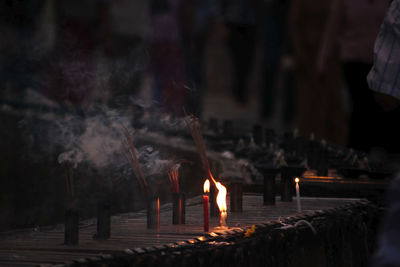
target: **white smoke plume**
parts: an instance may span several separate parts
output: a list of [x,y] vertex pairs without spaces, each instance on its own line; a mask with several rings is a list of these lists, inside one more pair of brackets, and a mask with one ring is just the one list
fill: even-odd
[[71,116],[65,120],[57,123],[59,134],[57,138],[60,144],[64,147],[66,151],[60,154],[57,159],[59,163],[69,162],[75,167],[83,161],[87,161],[99,169],[104,168],[116,163],[117,160],[121,160],[122,152],[121,133],[120,133],[122,126],[131,130],[129,117],[121,115],[116,111],[103,108],[94,114],[83,117]]

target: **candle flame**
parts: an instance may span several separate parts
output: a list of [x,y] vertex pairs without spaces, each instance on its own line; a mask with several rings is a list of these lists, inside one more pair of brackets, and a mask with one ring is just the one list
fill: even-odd
[[295,178],[295,183],[298,183],[300,181],[298,177]]
[[216,182],[215,184],[219,192],[218,193],[216,200],[220,213],[220,225],[222,226],[226,226],[227,208],[226,199],[227,191],[226,187],[221,184],[220,182]]
[[204,193],[208,193],[210,190],[210,183],[208,178],[204,183],[203,189],[204,191]]

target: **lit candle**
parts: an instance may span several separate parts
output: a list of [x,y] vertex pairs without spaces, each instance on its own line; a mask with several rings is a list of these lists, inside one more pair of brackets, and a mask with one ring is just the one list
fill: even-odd
[[227,212],[226,199],[227,191],[226,187],[221,184],[220,182],[216,182],[215,184],[218,190],[218,194],[216,199],[219,210],[220,211],[219,216],[219,225],[223,227],[227,226],[226,225]]
[[208,232],[209,230],[209,199],[208,192],[209,194],[210,183],[208,179],[204,182],[203,191],[204,189],[203,200],[203,204],[204,222],[204,231]]
[[299,178],[296,177],[295,180],[296,186],[296,190],[297,206],[297,211],[300,212],[301,212],[301,206],[300,197],[299,182]]

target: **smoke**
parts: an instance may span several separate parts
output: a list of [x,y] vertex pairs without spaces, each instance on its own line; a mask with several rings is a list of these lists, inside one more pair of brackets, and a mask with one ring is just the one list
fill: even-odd
[[[175,136],[184,132],[185,126],[183,120],[161,112],[158,107],[144,102],[139,98],[131,96],[127,98],[127,106],[111,108],[104,104],[93,104],[88,107],[83,107],[70,105],[66,106],[59,104],[37,90],[28,89],[23,100],[33,108],[21,110],[24,119],[19,121],[18,126],[23,132],[26,155],[26,159],[32,162],[38,162],[48,156],[56,159],[59,164],[67,164],[75,168],[84,163],[88,164],[98,170],[108,169],[115,176],[128,178],[133,176],[132,169],[126,157],[122,131],[124,127],[134,138],[138,134],[146,134],[147,130],[165,133],[171,133]],[[161,155],[157,147],[143,146],[135,140],[135,144],[145,177],[167,172],[167,167],[171,165],[171,160]]]
[[123,177],[126,179],[133,177],[133,172],[125,153],[126,149],[123,139],[124,137],[122,133],[123,129],[127,129],[132,136],[135,143],[136,150],[143,173],[147,179],[168,173],[168,168],[172,166],[173,161],[164,157],[155,147],[147,145],[140,145],[135,138],[135,130],[132,124],[133,118],[130,114],[114,109],[104,107],[92,109],[86,116],[71,115],[64,119],[57,122],[55,132],[56,142],[63,147],[63,152],[58,155],[58,163],[63,164],[67,163],[76,168],[83,163],[87,163],[99,170],[107,169],[112,171],[115,177]]
[[70,115],[63,120],[56,123],[56,132],[58,132],[56,139],[57,142],[66,150],[57,157],[60,164],[68,162],[76,167],[84,161],[89,163],[98,169],[107,168],[113,166],[119,166],[123,156],[122,138],[121,131],[123,127],[133,132],[133,128],[130,125],[130,120],[129,116],[125,116],[116,110],[112,110],[105,107],[89,110],[88,115],[82,116],[74,115]]
[[84,158],[84,156],[82,152],[77,150],[72,150],[61,153],[58,157],[58,161],[60,164],[65,163],[73,163],[73,167],[76,168],[79,162],[82,162]]
[[168,159],[163,159],[161,156],[159,151],[154,149],[152,146],[144,146],[139,149],[138,150],[138,154],[139,160],[141,164],[143,172],[145,176],[153,176],[159,174],[165,174],[168,172],[168,168],[171,166],[173,161]]

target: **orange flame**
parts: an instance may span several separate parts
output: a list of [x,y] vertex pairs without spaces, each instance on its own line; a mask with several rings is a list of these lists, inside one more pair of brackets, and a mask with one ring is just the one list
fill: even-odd
[[221,184],[220,182],[216,182],[215,184],[219,192],[218,193],[216,200],[218,207],[220,211],[220,226],[226,226],[227,208],[226,199],[227,191],[226,187]]
[[[211,180],[216,186],[218,190],[218,194],[217,195],[216,200],[220,213],[220,226],[226,226],[227,210],[227,206],[226,201],[227,191],[226,187],[221,184],[221,183],[216,181],[212,175],[210,170],[208,170],[208,173],[209,177]],[[209,184],[209,182],[208,178],[205,183],[206,186],[207,180]]]
[[204,183],[203,187],[204,193],[208,193],[210,190],[210,183],[208,178]]
[[300,181],[298,177],[295,178],[295,183],[298,183]]

